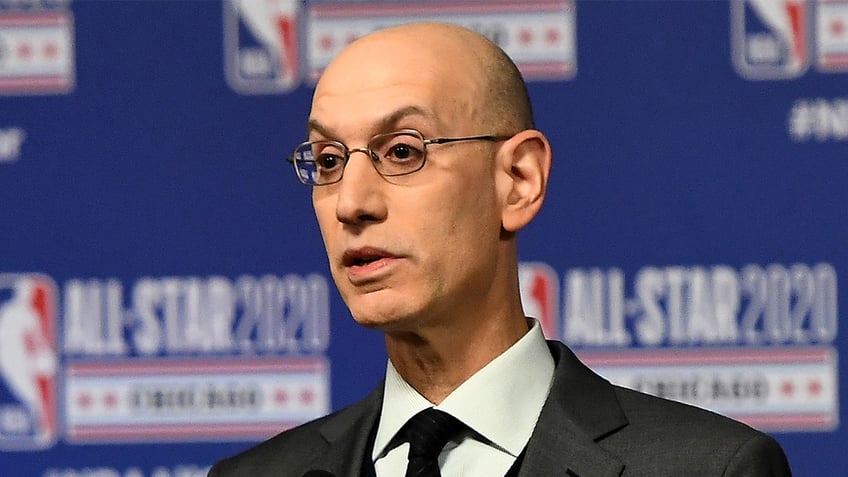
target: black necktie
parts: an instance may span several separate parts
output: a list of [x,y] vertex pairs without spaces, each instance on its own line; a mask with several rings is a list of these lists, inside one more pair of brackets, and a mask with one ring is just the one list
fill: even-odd
[[404,426],[401,431],[403,438],[410,443],[408,458],[409,461],[405,477],[441,477],[438,462],[438,457],[446,443],[466,426],[451,415],[435,409],[431,408],[420,412],[411,418]]

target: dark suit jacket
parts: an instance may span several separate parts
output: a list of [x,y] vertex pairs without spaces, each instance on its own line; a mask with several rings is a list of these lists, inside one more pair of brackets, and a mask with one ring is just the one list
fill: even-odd
[[[569,349],[559,342],[548,342],[556,363],[552,387],[527,447],[519,477],[699,476],[791,476],[784,452],[772,438],[745,425],[710,412],[612,385],[583,365]],[[209,477],[302,477],[305,472],[315,469],[326,470],[339,477],[355,477],[359,475],[370,433],[380,416],[383,386],[352,406],[280,434],[261,444],[213,466]]]

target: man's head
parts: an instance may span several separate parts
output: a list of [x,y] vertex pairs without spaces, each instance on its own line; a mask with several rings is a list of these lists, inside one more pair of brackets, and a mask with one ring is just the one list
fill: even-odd
[[[474,32],[446,24],[422,23],[382,30],[350,44],[325,71],[315,90],[309,124],[309,141],[335,140],[354,150],[345,166],[342,181],[313,188],[313,203],[336,284],[357,322],[389,331],[412,331],[453,326],[459,316],[472,322],[478,314],[521,311],[517,288],[515,233],[534,217],[542,202],[550,164],[550,148],[544,136],[534,129],[525,87],[515,66],[498,47]],[[502,140],[476,140],[427,145],[425,166],[410,175],[383,177],[372,162],[390,160],[384,157],[371,158],[363,152],[374,136],[404,129],[418,130],[425,139],[486,135],[507,137]],[[408,144],[396,145],[397,160],[409,157]]]

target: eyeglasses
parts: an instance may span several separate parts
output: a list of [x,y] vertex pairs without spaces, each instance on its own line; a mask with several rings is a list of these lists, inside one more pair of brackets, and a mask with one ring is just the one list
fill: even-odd
[[340,181],[351,154],[355,152],[365,153],[371,158],[371,162],[379,174],[384,177],[400,176],[414,173],[422,169],[425,163],[427,146],[433,144],[441,144],[464,141],[490,141],[495,142],[507,140],[512,136],[490,135],[482,135],[459,137],[447,137],[427,139],[419,131],[412,129],[405,129],[394,132],[376,135],[370,139],[365,148],[350,148],[338,141],[322,141],[304,142],[298,146],[288,161],[293,163],[298,178],[303,184],[311,186],[329,185]]

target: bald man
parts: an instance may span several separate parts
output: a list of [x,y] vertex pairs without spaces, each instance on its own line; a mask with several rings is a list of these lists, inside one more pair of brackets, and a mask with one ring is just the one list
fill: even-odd
[[[297,147],[292,159],[299,179],[312,188],[312,199],[334,281],[357,323],[384,332],[388,361],[385,380],[373,393],[352,406],[279,435],[212,468],[210,477],[305,476],[402,476],[423,465],[422,475],[470,476],[720,476],[790,476],[784,453],[773,439],[742,424],[702,410],[613,386],[586,368],[562,343],[545,341],[538,322],[524,316],[519,293],[516,233],[536,216],[544,200],[551,162],[551,148],[544,134],[534,129],[529,100],[518,69],[498,47],[474,32],[446,24],[422,23],[381,30],[350,44],[327,68],[316,87],[308,124],[309,140]],[[442,438],[438,444],[418,442],[432,434]],[[417,449],[429,446],[436,450],[425,456]]]

